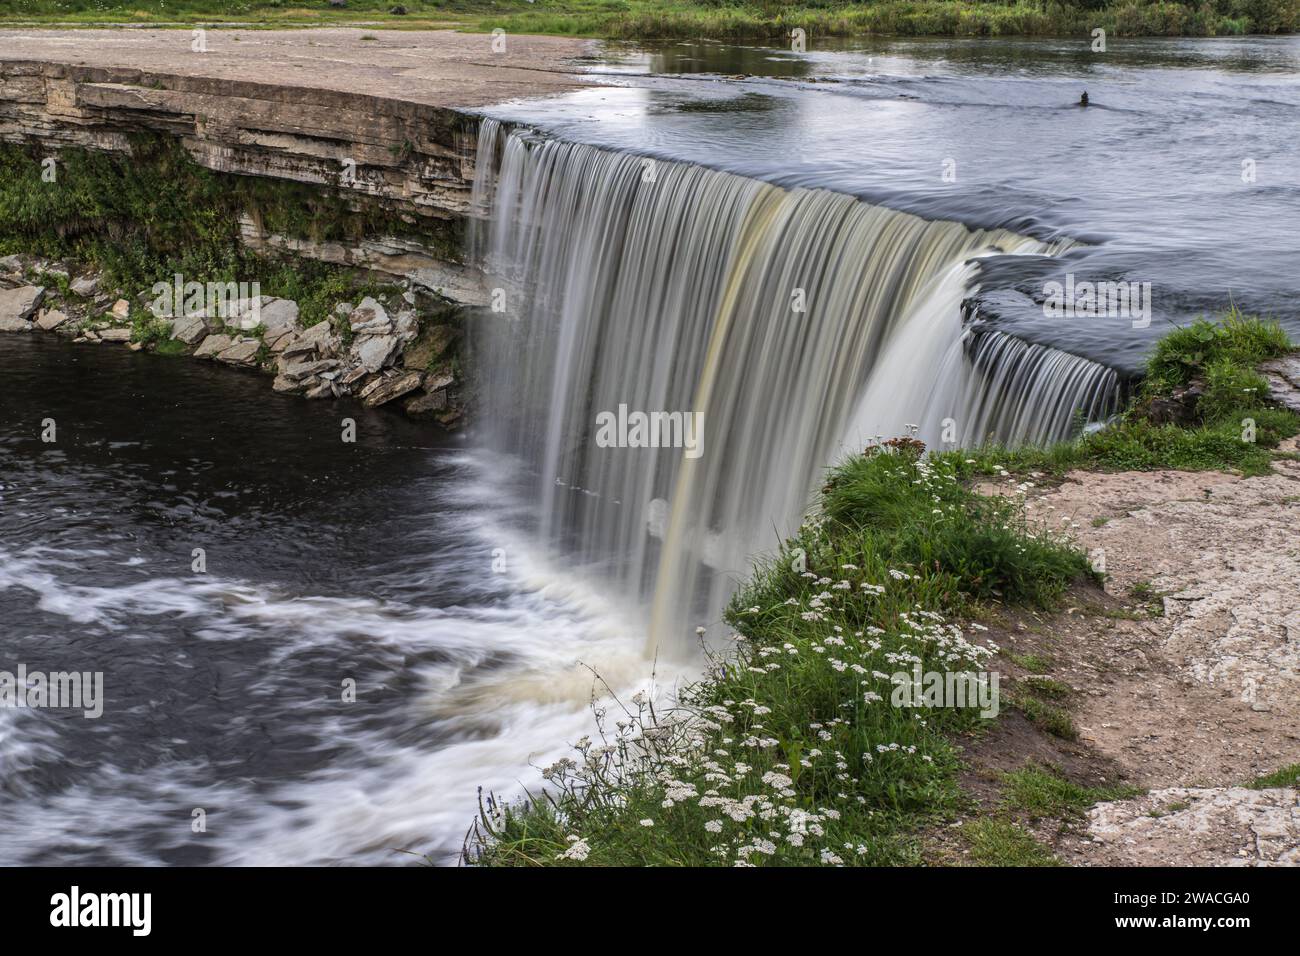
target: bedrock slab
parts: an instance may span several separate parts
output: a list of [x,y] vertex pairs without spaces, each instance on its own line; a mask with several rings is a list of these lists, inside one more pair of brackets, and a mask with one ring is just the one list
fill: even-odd
[[[348,100],[383,100],[454,109],[472,109],[515,98],[548,95],[578,88],[582,71],[573,61],[591,49],[593,41],[559,37],[508,35],[502,52],[494,52],[492,35],[441,30],[423,31],[344,28],[265,30],[207,27],[203,37],[206,52],[196,52],[190,29],[52,29],[30,28],[0,29],[0,62],[31,62],[58,65],[91,73],[109,71],[102,79],[130,81],[132,74],[168,75],[190,79],[187,90],[227,88],[305,90],[337,94]],[[324,95],[319,102],[340,102]]]

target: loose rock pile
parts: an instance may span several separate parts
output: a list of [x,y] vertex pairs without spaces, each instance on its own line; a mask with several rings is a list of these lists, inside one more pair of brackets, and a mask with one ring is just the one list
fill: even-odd
[[408,416],[434,419],[445,427],[453,427],[461,417],[452,348],[459,334],[455,325],[422,320],[415,293],[408,290],[387,304],[367,295],[359,304],[338,303],[329,319],[303,327],[296,301],[268,296],[233,301],[214,311],[189,312],[179,316],[151,314],[150,295],[142,292],[137,303],[101,291],[101,277],[93,274],[72,276],[64,264],[22,256],[0,258],[0,332],[48,331],[67,336],[77,343],[121,343],[136,351],[157,348],[158,335],[142,336],[138,331],[142,320],[155,330],[162,326],[170,340],[194,358],[274,373],[273,390],[314,399],[353,396],[370,408],[400,400]]

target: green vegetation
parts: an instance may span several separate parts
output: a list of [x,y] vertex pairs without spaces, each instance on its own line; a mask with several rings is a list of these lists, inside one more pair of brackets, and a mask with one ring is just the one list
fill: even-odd
[[1026,654],[1022,655],[1011,652],[1003,652],[1015,664],[1031,674],[1044,674],[1051,669],[1051,661],[1042,655],[1034,654]]
[[1061,861],[1022,827],[1011,821],[1002,818],[994,817],[967,821],[961,825],[960,832],[968,845],[972,862],[980,866],[1013,867],[1047,867],[1062,866]]
[[1063,709],[1031,693],[1012,695],[1011,702],[1029,721],[1043,731],[1059,738],[1072,741],[1077,739],[1078,733],[1070,715]]
[[[103,271],[105,287],[137,294],[178,274],[197,282],[259,281],[262,293],[296,300],[305,326],[325,319],[336,302],[354,294],[373,294],[379,288],[372,283],[358,287],[351,270],[308,260],[266,259],[251,255],[240,243],[240,215],[252,215],[273,233],[317,239],[336,239],[378,234],[417,234],[431,247],[442,250],[454,240],[446,234],[425,234],[371,204],[351,209],[340,196],[299,184],[220,174],[196,165],[176,140],[170,137],[134,137],[131,157],[74,149],[60,152],[55,183],[41,180],[43,154],[21,146],[0,143],[0,255],[22,252],[92,264]],[[137,341],[155,342],[160,331],[141,318],[133,334]],[[46,282],[68,296],[67,278],[50,276]]]
[[[1292,346],[1278,324],[1245,317],[1233,309],[1219,325],[1203,320],[1172,332],[1157,345],[1138,395],[1119,421],[1072,442],[1012,449],[990,446],[974,451],[947,452],[934,457],[949,462],[965,476],[1039,471],[1059,475],[1072,468],[1103,470],[1233,470],[1248,475],[1268,474],[1274,455],[1268,450],[1300,430],[1300,416],[1267,403],[1267,385],[1254,368],[1260,361],[1286,353]],[[1189,424],[1158,423],[1152,419],[1161,404],[1178,403],[1190,417]]]
[[1033,818],[1065,818],[1076,817],[1097,802],[1127,799],[1141,794],[1141,789],[1125,786],[1085,787],[1070,781],[1056,769],[1031,763],[1017,770],[1004,774],[1003,806],[1006,810],[1023,812]]
[[1288,787],[1300,787],[1300,763],[1283,767],[1273,773],[1258,778],[1246,786],[1252,789],[1262,789]]
[[801,27],[810,37],[876,34],[982,36],[1030,35],[1087,36],[1098,26],[1117,36],[1196,36],[1294,32],[1300,24],[1300,0],[972,0],[879,0],[875,3],[840,0],[563,0],[542,5],[520,0],[406,0],[349,0],[346,8],[331,8],[325,0],[10,0],[7,19],[73,23],[126,22],[148,23],[229,22],[267,26],[336,24],[362,20],[372,27],[425,28],[439,25],[488,30],[499,27],[515,33],[542,33],[630,39],[654,38],[776,40]]
[[956,808],[961,798],[956,782],[957,758],[948,737],[979,725],[978,707],[928,707],[900,696],[898,672],[979,672],[994,650],[970,641],[948,619],[982,600],[1050,607],[1072,581],[1091,575],[1085,558],[1056,538],[1029,528],[1016,501],[977,495],[960,482],[951,467],[927,462],[918,443],[899,438],[846,462],[828,476],[818,512],[734,600],[726,617],[738,632],[734,653],[710,659],[706,677],[678,694],[678,707],[662,714],[642,694],[632,699],[611,729],[603,718],[601,741],[577,741],[577,754],[545,770],[550,790],[520,806],[486,801],[467,851],[486,865],[713,865],[902,864],[919,860],[915,833],[925,821]]

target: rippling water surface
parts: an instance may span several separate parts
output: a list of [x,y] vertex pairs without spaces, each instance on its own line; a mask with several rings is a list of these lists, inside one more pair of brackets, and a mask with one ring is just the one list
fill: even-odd
[[[573,665],[580,659],[615,679],[644,677],[632,626],[561,576],[535,565],[510,531],[509,502],[487,478],[505,470],[394,414],[274,395],[260,375],[31,334],[0,336],[5,386],[0,421],[0,669],[103,671],[106,705],[99,720],[66,710],[0,709],[0,863],[406,863],[405,850],[451,862],[473,813],[476,787],[512,790],[536,778],[527,761],[561,750],[587,726],[591,673]],[[358,424],[355,444],[340,441],[344,416]],[[356,703],[342,703],[342,681],[356,680]],[[206,551],[206,574],[191,571],[195,547]],[[207,812],[207,833],[192,832],[194,809]],[[44,420],[53,418],[58,442],[40,441]]]
[[[1129,319],[1045,320],[1041,310],[1014,296],[999,319],[1007,331],[1125,369],[1136,369],[1154,338],[1176,324],[1231,305],[1279,319],[1300,334],[1300,173],[1295,144],[1300,125],[1300,37],[1204,40],[1110,39],[1106,54],[1093,54],[1087,40],[822,40],[812,37],[807,52],[709,43],[676,43],[612,50],[592,60],[591,71],[619,88],[596,87],[548,100],[506,104],[491,115],[532,124],[566,138],[709,165],[787,185],[834,189],[930,218],[1006,228],[1041,238],[1071,238],[1087,244],[1056,260],[986,263],[984,286],[1040,295],[1044,282],[1072,271],[1078,279],[1151,282],[1154,318],[1149,329],[1132,329]],[[1086,89],[1091,106],[1076,105]]]

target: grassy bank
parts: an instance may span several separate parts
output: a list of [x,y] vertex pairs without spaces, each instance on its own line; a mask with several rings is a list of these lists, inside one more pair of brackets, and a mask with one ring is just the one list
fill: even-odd
[[[547,785],[522,804],[487,798],[466,848],[469,861],[492,866],[599,865],[874,865],[921,863],[918,833],[963,806],[953,738],[980,729],[978,707],[930,707],[898,695],[899,673],[996,671],[979,624],[957,625],[991,606],[1051,608],[1072,583],[1095,576],[1085,559],[1068,541],[1027,523],[1020,499],[980,496],[969,479],[1015,465],[1260,469],[1268,463],[1267,445],[1300,426],[1296,415],[1266,406],[1253,363],[1288,349],[1284,335],[1273,325],[1232,315],[1219,327],[1203,322],[1165,337],[1151,360],[1146,385],[1120,423],[1073,444],[1020,452],[1014,462],[997,450],[924,456],[921,444],[904,437],[867,450],[830,471],[814,514],[771,562],[760,568],[727,609],[726,620],[735,630],[733,650],[709,658],[706,673],[664,713],[640,696],[599,713],[601,734],[578,742],[575,753],[543,771]],[[1132,795],[1130,790],[1082,789],[1042,769],[1026,768],[1006,777],[1009,809],[1065,817],[1098,800]],[[969,821],[962,832],[975,862],[1048,866],[1056,860],[1014,822],[1000,818]],[[1156,425],[1148,418],[1160,402],[1174,402],[1189,416],[1185,425]],[[1252,442],[1242,440],[1240,419],[1252,416],[1265,423]]]
[[778,39],[801,27],[812,37],[878,34],[913,36],[993,36],[1026,35],[1087,36],[1098,26],[1115,36],[1199,36],[1291,32],[1300,27],[1300,0],[1201,0],[1192,3],[1161,0],[1011,0],[1002,3],[977,0],[881,0],[867,3],[826,0],[731,2],[724,0],[570,0],[530,3],[525,0],[349,0],[345,8],[332,8],[323,0],[12,0],[3,19],[80,23],[103,22],[166,23],[202,21],[268,25],[340,24],[357,21],[404,28],[456,25],[465,28],[630,39]]
[[575,757],[546,770],[552,794],[521,806],[485,805],[473,849],[481,863],[492,865],[729,865],[908,864],[920,852],[911,836],[924,820],[958,806],[957,761],[949,736],[978,725],[978,709],[894,706],[896,672],[980,672],[995,650],[950,622],[977,601],[1050,605],[1071,581],[1091,574],[1085,560],[1062,541],[1027,527],[1017,502],[974,495],[949,465],[927,462],[918,443],[902,438],[852,459],[829,474],[817,516],[737,596],[726,615],[738,635],[733,653],[711,660],[707,676],[680,694],[680,707],[663,714],[634,699],[598,742],[580,741]]

